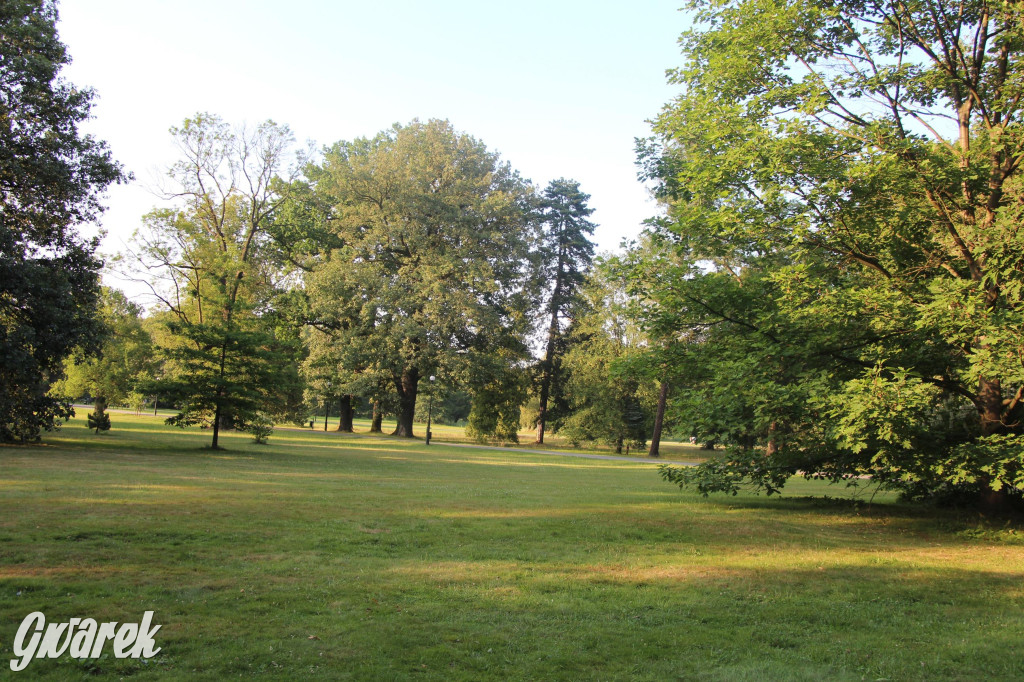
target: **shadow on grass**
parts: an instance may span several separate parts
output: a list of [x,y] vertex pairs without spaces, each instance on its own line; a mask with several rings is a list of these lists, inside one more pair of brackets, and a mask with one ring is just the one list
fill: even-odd
[[[863,505],[815,482],[793,481],[791,497],[696,497],[659,480],[654,469],[620,462],[565,460],[523,453],[491,453],[383,439],[339,439],[299,433],[261,447],[242,434],[226,435],[227,453],[198,450],[200,430],[182,432],[143,420],[98,439],[88,432],[59,436],[52,447],[4,450],[0,528],[0,636],[9,642],[16,622],[35,609],[55,620],[86,615],[107,620],[134,620],[144,608],[158,612],[164,653],[154,662],[183,680],[266,674],[280,680],[348,674],[357,679],[986,679],[1024,679],[1024,558],[1019,548],[996,540],[972,518],[886,500]],[[93,672],[139,674],[146,664],[103,659]],[[38,675],[75,671],[64,661],[34,661]]]

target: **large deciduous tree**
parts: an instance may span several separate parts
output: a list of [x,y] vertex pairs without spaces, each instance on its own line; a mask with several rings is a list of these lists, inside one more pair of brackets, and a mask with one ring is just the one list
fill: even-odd
[[340,142],[328,149],[322,167],[308,171],[319,195],[331,197],[330,225],[342,246],[325,253],[306,281],[311,300],[311,323],[333,335],[335,343],[346,345],[353,372],[365,370],[389,375],[399,401],[397,435],[411,437],[420,379],[435,373],[442,382],[482,383],[494,377],[468,371],[481,366],[480,359],[500,347],[508,358],[525,358],[526,297],[523,291],[530,210],[530,187],[505,163],[473,137],[455,131],[447,121],[432,120],[395,126],[373,137]]
[[655,398],[654,382],[647,378],[650,352],[647,336],[634,322],[626,292],[608,267],[594,270],[581,288],[576,319],[569,331],[570,347],[563,360],[566,377],[566,391],[569,410],[558,433],[572,442],[595,442],[613,446],[616,451],[643,446],[648,437]]
[[[670,209],[655,231],[676,245],[687,266],[645,280],[648,293],[664,302],[655,324],[710,330],[703,350],[702,419],[707,430],[736,444],[764,448],[768,459],[736,455],[730,475],[776,486],[791,472],[804,471],[840,480],[863,474],[913,492],[940,489],[1018,495],[1024,490],[1024,236],[1020,229],[1024,200],[1019,172],[1024,149],[1021,127],[1024,33],[1021,4],[990,0],[822,3],[799,0],[732,0],[693,5],[701,25],[681,39],[688,63],[671,76],[686,92],[666,107],[655,123],[656,137],[638,146],[645,174],[656,182]],[[716,403],[724,409],[716,420],[707,410]]]
[[141,306],[129,301],[121,291],[104,287],[101,296],[100,318],[104,326],[104,341],[97,357],[71,355],[65,362],[65,378],[54,385],[52,393],[77,398],[88,396],[93,400],[96,412],[101,415],[108,404],[140,408],[144,399],[142,387],[158,374],[158,365],[151,336],[143,324]]
[[139,263],[158,302],[173,314],[171,343],[164,349],[171,370],[156,388],[174,397],[181,412],[167,421],[183,426],[197,423],[212,427],[212,448],[218,448],[220,429],[245,425],[261,412],[284,413],[283,388],[296,383],[295,335],[280,324],[271,304],[279,291],[280,264],[268,230],[276,212],[296,184],[293,177],[283,178],[292,137],[288,128],[269,121],[250,129],[234,129],[214,115],[200,114],[171,130],[183,157],[168,172],[173,185],[167,194],[175,207],[155,210],[145,217],[145,229],[137,233]]
[[539,269],[547,297],[544,309],[547,325],[545,351],[540,367],[536,443],[543,444],[550,400],[553,388],[557,397],[562,396],[561,374],[558,370],[561,358],[566,349],[564,333],[568,322],[579,306],[578,293],[592,264],[595,247],[589,238],[596,226],[588,219],[594,210],[586,206],[590,196],[579,189],[579,182],[563,179],[549,182],[539,200],[541,231],[538,247]]
[[46,394],[51,383],[61,377],[63,360],[78,346],[94,352],[99,345],[101,326],[95,315],[99,293],[97,239],[84,239],[74,227],[96,219],[101,211],[100,198],[105,187],[126,177],[112,158],[105,144],[79,132],[79,125],[89,117],[93,91],[74,87],[59,76],[60,69],[71,60],[56,33],[57,3],[41,0],[14,0],[0,3],[0,388],[0,441],[31,439],[72,413],[68,402]]

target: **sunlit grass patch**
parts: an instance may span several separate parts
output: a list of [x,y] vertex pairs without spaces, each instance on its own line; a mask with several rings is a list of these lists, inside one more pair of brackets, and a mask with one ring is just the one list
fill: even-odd
[[[564,458],[521,450],[513,453],[308,431],[285,432],[259,447],[242,433],[225,437],[226,452],[204,450],[208,432],[167,428],[152,417],[117,416],[112,433],[98,437],[73,422],[41,447],[0,448],[0,658],[9,653],[16,625],[34,609],[56,620],[79,616],[132,621],[154,609],[163,651],[149,664],[100,659],[85,672],[145,679],[219,679],[230,677],[357,679],[1012,679],[1024,677],[1024,546],[1012,542],[1017,525],[902,506],[885,494],[853,504],[846,489],[795,480],[792,498],[698,498],[661,482],[651,464]],[[66,661],[39,660],[19,675],[61,678],[86,674]]]

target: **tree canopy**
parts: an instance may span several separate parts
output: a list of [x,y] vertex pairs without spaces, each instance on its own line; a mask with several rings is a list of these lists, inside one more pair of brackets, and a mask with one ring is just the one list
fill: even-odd
[[567,334],[569,348],[562,361],[566,384],[565,391],[569,409],[557,433],[573,442],[594,442],[613,446],[616,452],[643,447],[650,433],[651,417],[655,400],[653,384],[646,375],[649,352],[647,337],[637,325],[631,312],[627,294],[609,267],[594,270],[580,288],[577,315]]
[[[844,481],[863,474],[912,492],[959,491],[1024,491],[1024,337],[1024,236],[1020,232],[1022,199],[1019,171],[1024,145],[1020,130],[1022,26],[1020,5],[986,0],[830,3],[736,0],[694,4],[701,25],[681,38],[687,64],[670,75],[685,91],[655,121],[655,137],[637,145],[644,177],[655,181],[669,213],[651,229],[682,256],[682,264],[659,272],[638,263],[636,285],[654,301],[647,324],[666,330],[702,332],[701,361],[689,376],[697,398],[688,409],[705,434],[735,446],[719,488],[731,491],[742,478],[775,490],[796,470]],[[752,447],[763,448],[768,458],[749,454]]]
[[554,415],[557,419],[565,410],[564,383],[560,369],[561,359],[567,349],[565,334],[566,326],[580,307],[579,293],[593,260],[594,246],[590,239],[596,226],[588,219],[594,212],[587,204],[591,196],[580,190],[578,182],[562,178],[550,182],[539,198],[541,232],[538,247],[539,272],[546,299],[543,311],[547,325],[544,358],[540,361],[538,386],[537,444],[543,444],[550,401],[557,406]]
[[212,447],[217,448],[220,429],[247,425],[264,412],[283,412],[285,389],[298,376],[293,347],[298,335],[279,327],[273,304],[281,271],[269,229],[278,208],[284,203],[295,177],[280,177],[288,171],[286,155],[293,139],[289,128],[267,121],[253,128],[234,129],[216,116],[202,113],[171,129],[182,155],[168,173],[173,185],[166,195],[176,206],[155,210],[145,217],[145,228],[136,233],[138,267],[160,305],[174,315],[168,324],[172,341],[163,348],[170,372],[151,388],[175,397],[181,412],[168,421],[182,426],[198,424],[212,426]]
[[434,373],[444,381],[479,387],[494,379],[496,368],[480,359],[500,349],[509,360],[525,357],[526,301],[523,283],[526,272],[530,186],[478,140],[454,130],[447,121],[432,120],[395,126],[373,137],[339,142],[327,150],[322,166],[307,171],[319,194],[330,198],[329,226],[340,246],[324,253],[307,278],[313,325],[333,336],[335,343],[344,347],[351,371],[389,375],[399,401],[397,434],[411,437],[419,380]]
[[98,356],[69,357],[65,363],[65,378],[54,385],[53,392],[75,398],[86,396],[111,404],[140,406],[143,398],[142,384],[153,379],[158,372],[152,339],[143,324],[141,306],[129,300],[121,291],[104,287],[101,296],[100,318],[105,328],[104,341]]
[[73,86],[60,77],[60,69],[71,60],[56,33],[56,3],[43,0],[15,0],[0,4],[0,386],[0,440],[24,440],[37,437],[40,430],[52,428],[58,418],[72,414],[68,402],[48,394],[49,385],[61,377],[63,361],[77,346],[95,352],[101,337],[101,326],[96,317],[99,293],[97,239],[82,238],[75,226],[96,219],[102,210],[100,199],[105,187],[126,177],[104,144],[80,132],[79,125],[89,117],[93,92]]

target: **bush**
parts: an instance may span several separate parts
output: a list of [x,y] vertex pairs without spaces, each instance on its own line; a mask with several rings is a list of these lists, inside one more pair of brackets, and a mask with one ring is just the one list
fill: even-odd
[[102,412],[94,412],[87,415],[87,427],[90,429],[94,429],[97,434],[101,431],[108,431],[111,427],[111,423],[109,414]]
[[94,411],[87,416],[87,428],[94,429],[97,435],[101,431],[108,431],[111,427],[110,416],[106,413],[107,403],[106,399],[102,397],[96,397],[94,404]]
[[272,421],[263,415],[259,415],[243,426],[243,430],[251,434],[256,444],[266,444],[268,439],[273,432],[274,429]]

